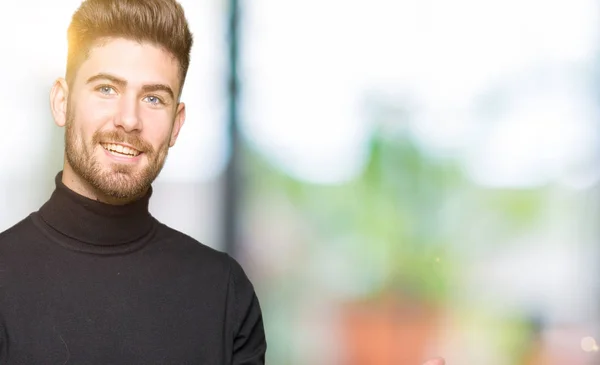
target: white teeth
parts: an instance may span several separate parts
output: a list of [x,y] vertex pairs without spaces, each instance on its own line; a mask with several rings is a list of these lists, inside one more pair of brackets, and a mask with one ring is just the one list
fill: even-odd
[[102,144],[102,147],[109,151],[110,152],[117,155],[123,155],[127,156],[134,157],[140,154],[140,152],[134,149],[125,146],[114,144]]

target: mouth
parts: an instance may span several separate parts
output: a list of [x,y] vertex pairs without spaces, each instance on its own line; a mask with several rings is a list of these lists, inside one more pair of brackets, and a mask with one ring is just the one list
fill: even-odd
[[113,143],[100,143],[101,146],[109,153],[115,156],[120,157],[133,158],[139,156],[142,152],[135,149],[131,147]]

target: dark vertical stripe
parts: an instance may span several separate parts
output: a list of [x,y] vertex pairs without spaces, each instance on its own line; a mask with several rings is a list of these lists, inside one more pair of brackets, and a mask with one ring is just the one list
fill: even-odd
[[241,194],[240,183],[241,174],[240,153],[239,112],[238,114],[239,98],[239,77],[238,73],[239,51],[239,0],[228,0],[228,20],[227,24],[228,30],[227,34],[228,42],[228,58],[229,64],[227,80],[228,128],[228,141],[230,154],[225,173],[225,181],[223,203],[224,212],[223,227],[224,250],[232,256],[236,255],[239,243],[238,240],[239,214]]

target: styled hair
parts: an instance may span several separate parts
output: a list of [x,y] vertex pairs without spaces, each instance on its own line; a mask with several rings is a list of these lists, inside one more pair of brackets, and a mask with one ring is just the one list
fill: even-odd
[[147,42],[160,47],[172,54],[179,61],[181,84],[182,89],[186,77],[190,59],[190,55],[193,39],[182,6],[175,0],[85,0],[74,14],[68,29],[68,51],[66,77],[68,83],[72,83],[79,68],[88,57],[92,48],[111,38],[123,38],[140,42]]

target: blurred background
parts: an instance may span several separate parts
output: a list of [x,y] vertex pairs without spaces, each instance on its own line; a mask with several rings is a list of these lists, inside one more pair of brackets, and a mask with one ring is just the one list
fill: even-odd
[[[600,339],[600,254],[598,238],[600,161],[600,98],[599,3],[592,0],[373,0],[369,1],[315,0],[181,0],[195,35],[195,46],[183,98],[187,103],[188,119],[163,171],[155,183],[151,211],[159,220],[237,258],[253,281],[262,305],[269,344],[268,365],[417,365],[426,357],[443,354],[449,365],[509,365],[600,364],[596,341]],[[66,28],[80,0],[23,0],[0,12],[0,75],[5,87],[0,88],[1,127],[0,142],[0,230],[4,230],[39,208],[54,189],[54,176],[62,167],[63,131],[54,125],[49,110],[49,91],[55,78],[63,75],[66,58]]]

